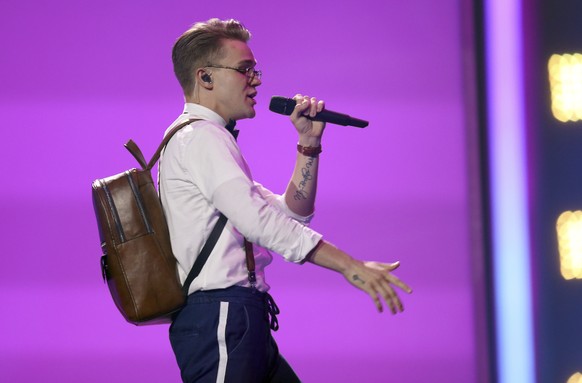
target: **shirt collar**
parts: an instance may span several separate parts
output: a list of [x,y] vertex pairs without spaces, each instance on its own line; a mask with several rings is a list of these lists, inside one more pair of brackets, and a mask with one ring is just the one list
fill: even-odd
[[190,118],[197,118],[213,122],[223,127],[228,123],[219,115],[211,109],[205,107],[198,104],[190,103],[185,103],[184,110],[183,114],[187,115]]
[[205,107],[198,104],[190,103],[185,103],[184,110],[183,114],[190,118],[202,119],[213,122],[225,128],[236,140],[238,136],[239,131],[235,129],[236,121],[231,120],[227,123],[224,119],[215,112],[210,109]]

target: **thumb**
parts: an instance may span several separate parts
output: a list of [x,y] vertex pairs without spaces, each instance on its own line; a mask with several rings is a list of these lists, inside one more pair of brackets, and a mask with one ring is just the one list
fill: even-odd
[[395,261],[397,262],[389,263],[388,266],[388,270],[393,271],[391,270],[396,270],[400,265],[400,261]]

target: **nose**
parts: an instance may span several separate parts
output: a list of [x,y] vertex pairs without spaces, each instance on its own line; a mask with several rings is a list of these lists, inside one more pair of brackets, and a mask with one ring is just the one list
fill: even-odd
[[262,80],[257,76],[254,76],[251,81],[250,84],[251,86],[256,87],[261,85],[262,84]]

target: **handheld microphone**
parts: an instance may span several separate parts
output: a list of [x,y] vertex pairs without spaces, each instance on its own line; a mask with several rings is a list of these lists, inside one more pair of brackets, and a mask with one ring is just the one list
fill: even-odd
[[[309,119],[316,121],[328,122],[331,123],[346,126],[354,126],[360,128],[368,126],[368,121],[355,118],[348,115],[324,109],[313,117],[305,116]],[[274,112],[285,115],[290,115],[296,106],[296,101],[292,99],[279,96],[273,96],[270,102],[269,109]]]

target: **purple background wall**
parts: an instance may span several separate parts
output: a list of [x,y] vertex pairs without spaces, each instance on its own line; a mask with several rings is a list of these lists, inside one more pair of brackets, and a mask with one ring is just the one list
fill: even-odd
[[99,271],[100,252],[90,197],[91,180],[125,170],[135,162],[121,145],[132,137],[150,157],[165,128],[182,110],[182,96],[171,69],[170,50],[175,39],[195,21],[216,17],[241,19],[254,35],[250,44],[265,75],[259,91],[256,119],[239,122],[242,133],[239,143],[259,182],[281,193],[293,168],[295,133],[286,118],[267,111],[271,95],[291,96],[299,91],[325,99],[329,108],[371,121],[365,130],[330,125],[325,137],[315,229],[358,258],[402,262],[398,275],[416,290],[404,298],[406,313],[396,316],[377,314],[369,298],[346,284],[340,275],[309,265],[295,266],[276,259],[267,276],[282,312],[277,338],[283,353],[306,382],[476,382],[476,361],[469,239],[469,220],[463,107],[459,2],[454,0],[286,2],[100,1],[5,1],[1,5],[0,111],[4,152],[0,193],[2,261],[0,269],[0,375],[5,382],[89,382],[179,382],[179,375],[167,338],[167,326],[137,328],[125,323],[114,307]]

